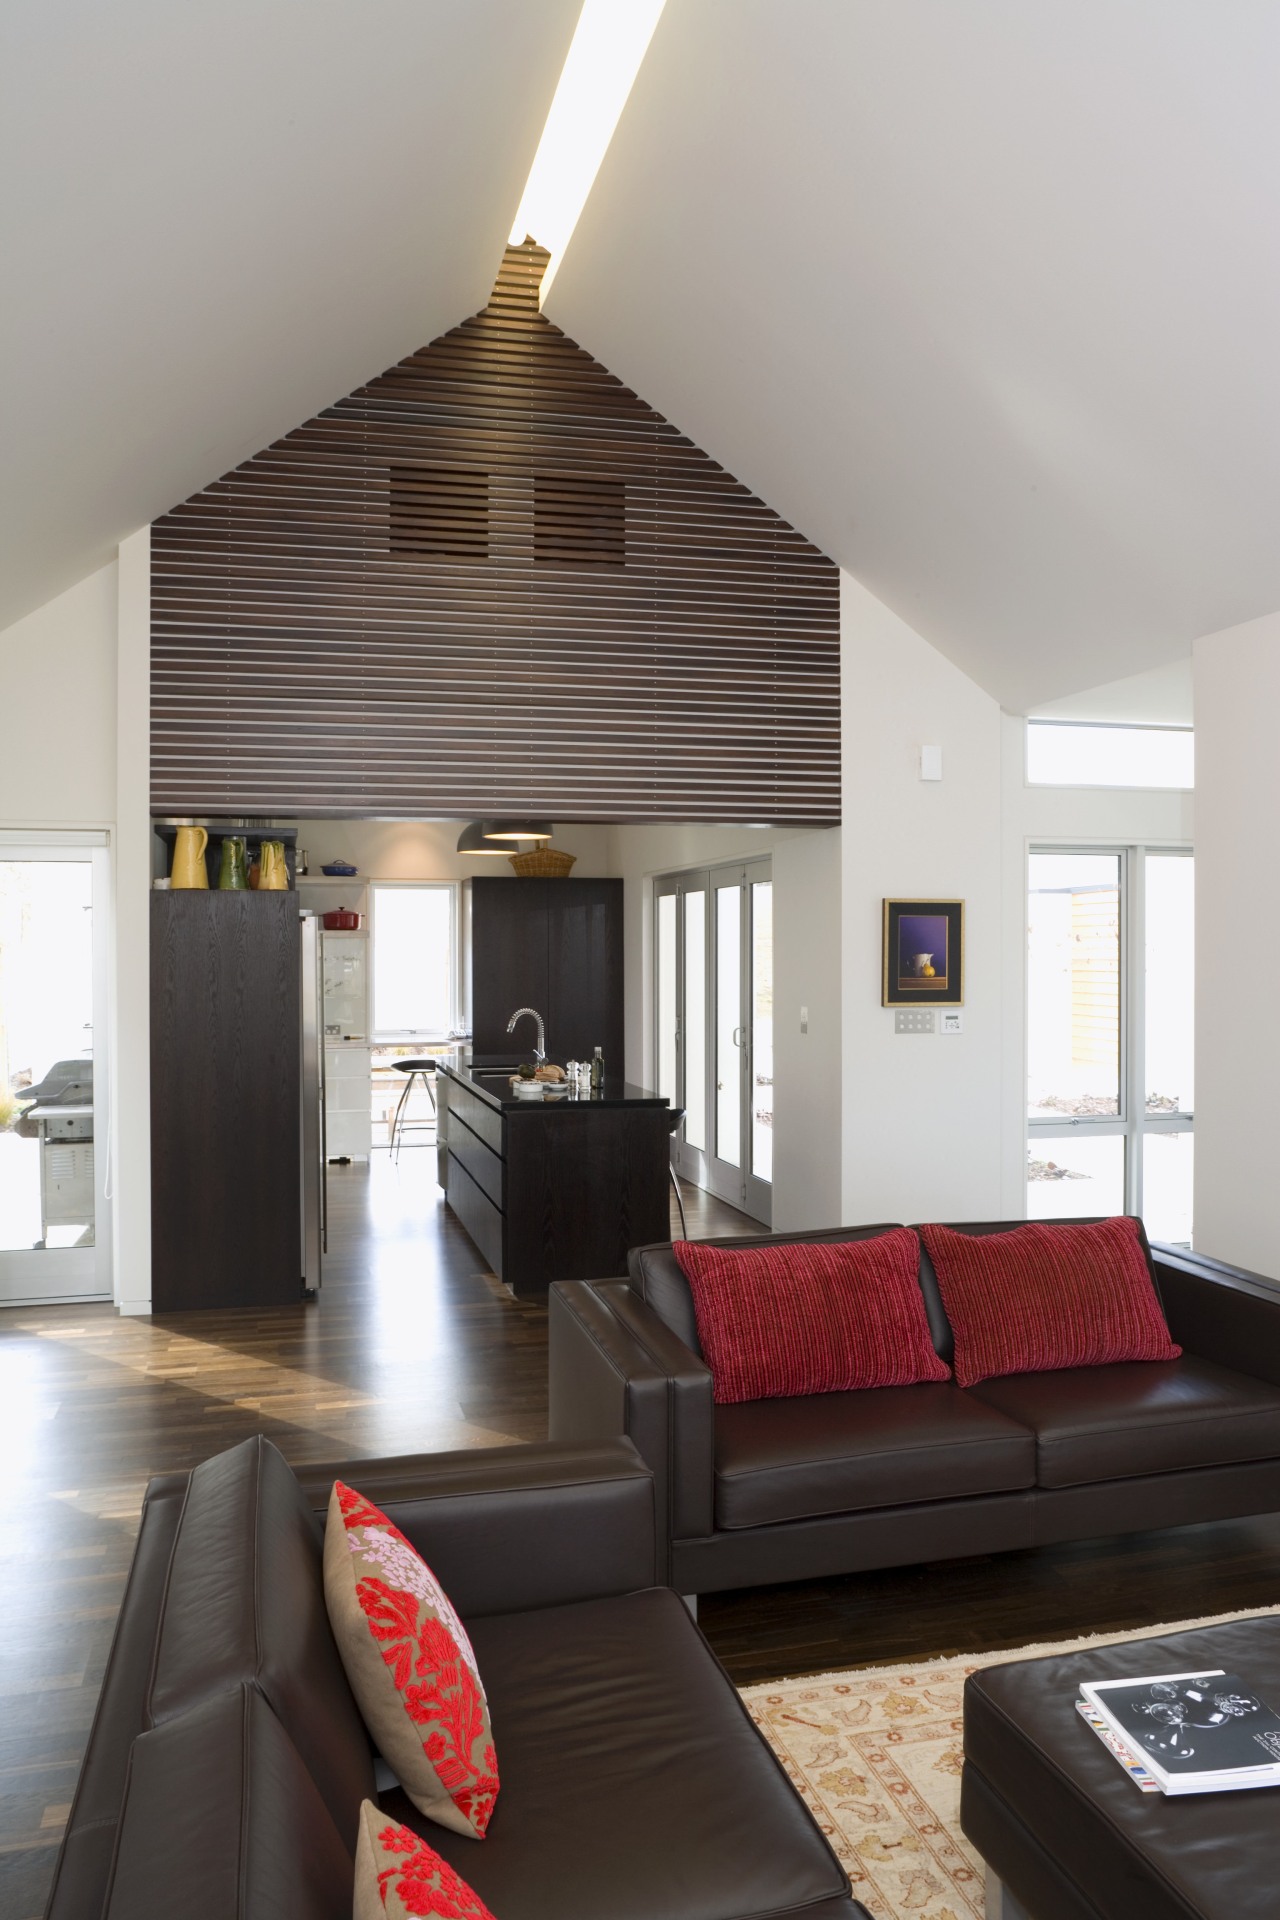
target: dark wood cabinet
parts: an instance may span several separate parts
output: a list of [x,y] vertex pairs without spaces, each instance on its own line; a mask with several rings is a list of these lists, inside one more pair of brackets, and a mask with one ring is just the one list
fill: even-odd
[[551,1059],[588,1058],[599,1044],[611,1070],[621,1071],[624,1045],[623,958],[623,882],[619,879],[504,879],[481,877],[472,882],[472,1022],[476,1056],[528,1051],[532,1043],[532,1023],[523,1024],[515,1036],[507,1037],[506,1025],[516,1008],[530,1004],[543,1016]]
[[443,1068],[437,1084],[441,1177],[449,1205],[490,1269],[520,1297],[542,1297],[553,1280],[625,1276],[629,1248],[670,1237],[668,1185],[669,1130],[667,1105],[640,1090],[616,1086],[612,1099],[527,1106],[477,1093],[464,1069]]
[[300,1228],[300,919],[293,893],[169,891],[151,895],[152,1300],[155,1313],[206,1307],[273,1305],[299,1301],[302,1295]]

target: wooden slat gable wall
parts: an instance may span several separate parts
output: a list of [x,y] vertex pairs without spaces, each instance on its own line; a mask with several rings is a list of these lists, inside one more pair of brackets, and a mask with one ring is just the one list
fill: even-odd
[[509,249],[488,308],[156,521],[152,541],[152,794],[154,811],[441,818],[532,812],[564,820],[646,822],[678,819],[823,825],[839,819],[839,583],[835,565],[544,318],[536,302],[545,253],[531,244]]

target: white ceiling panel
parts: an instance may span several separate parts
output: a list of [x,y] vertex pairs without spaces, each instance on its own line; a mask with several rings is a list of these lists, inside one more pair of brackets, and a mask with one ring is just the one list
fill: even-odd
[[803,0],[671,0],[546,306],[549,315],[1015,712],[1185,656],[1193,637],[1280,607],[1280,113],[1280,5],[1266,0]]
[[1034,717],[1099,723],[1191,726],[1194,719],[1192,660],[1188,657],[1172,660],[1165,665],[1094,688],[1079,691],[1037,708]]
[[101,564],[120,538],[485,304],[580,7],[574,0],[27,0],[4,6],[0,116],[0,258],[3,262],[0,627]]

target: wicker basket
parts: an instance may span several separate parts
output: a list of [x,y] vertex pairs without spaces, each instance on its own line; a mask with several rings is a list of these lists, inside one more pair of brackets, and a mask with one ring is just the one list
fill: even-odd
[[523,877],[567,877],[578,856],[543,845],[533,849],[509,855],[510,862],[516,874]]

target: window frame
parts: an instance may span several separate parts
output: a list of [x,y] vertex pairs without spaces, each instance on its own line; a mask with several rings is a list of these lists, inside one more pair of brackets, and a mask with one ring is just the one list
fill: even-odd
[[113,1058],[110,1005],[112,962],[111,906],[115,882],[111,831],[104,829],[52,829],[0,827],[0,861],[70,862],[90,865],[93,928],[91,936],[94,1182],[95,1194],[94,1242],[91,1247],[2,1249],[0,1255],[0,1307],[75,1304],[114,1298],[113,1231],[115,1156],[111,1123]]
[[1119,857],[1119,1112],[1115,1115],[1081,1115],[1068,1118],[1032,1117],[1027,1110],[1030,1039],[1030,946],[1024,934],[1024,1038],[1021,1098],[1027,1154],[1034,1143],[1055,1139],[1118,1136],[1124,1140],[1123,1203],[1125,1212],[1143,1216],[1144,1140],[1148,1134],[1194,1133],[1195,1109],[1149,1115],[1146,1110],[1146,863],[1148,856],[1194,858],[1194,846],[1184,841],[1055,840],[1037,837],[1027,842],[1023,875],[1024,926],[1030,893],[1030,858],[1036,855],[1098,855]]
[[1059,719],[1047,715],[1027,717],[1023,730],[1023,784],[1034,790],[1054,789],[1078,792],[1125,792],[1193,793],[1195,789],[1194,758],[1190,783],[1186,785],[1143,781],[1098,781],[1055,777],[1051,779],[1034,778],[1031,769],[1031,742],[1034,729],[1053,728],[1060,731],[1070,729],[1094,733],[1109,732],[1189,735],[1192,740],[1194,757],[1194,726],[1185,724],[1109,721],[1105,722]]
[[[755,1170],[753,1128],[755,1061],[754,885],[773,881],[772,853],[697,868],[673,870],[651,876],[652,919],[648,949],[650,958],[653,1084],[658,1085],[658,1055],[661,1044],[661,993],[659,939],[659,900],[670,895],[677,898],[675,959],[677,988],[675,1002],[676,1088],[673,1105],[687,1103],[685,1040],[687,999],[685,896],[704,895],[703,1066],[706,1131],[704,1147],[693,1148],[685,1141],[683,1124],[675,1138],[672,1152],[677,1173],[768,1227],[772,1213],[775,1158],[772,1152],[768,1177]],[[719,1153],[717,1102],[717,984],[719,976],[718,891],[728,888],[738,892],[739,962],[738,1022],[733,1029],[739,1056],[739,1160],[725,1160]]]
[[[400,880],[372,880],[368,881],[369,957],[368,982],[369,1006],[369,1043],[372,1048],[445,1040],[455,1036],[459,1026],[460,988],[462,965],[461,942],[460,883],[455,880],[422,879]],[[449,950],[448,1025],[440,1029],[414,1028],[380,1028],[377,1023],[376,975],[378,928],[377,919],[377,898],[378,892],[430,891],[447,893],[449,900]]]

